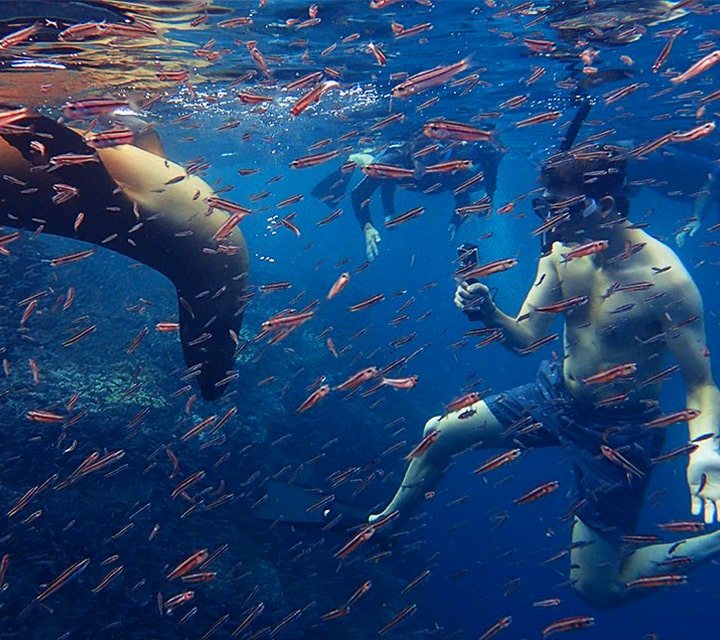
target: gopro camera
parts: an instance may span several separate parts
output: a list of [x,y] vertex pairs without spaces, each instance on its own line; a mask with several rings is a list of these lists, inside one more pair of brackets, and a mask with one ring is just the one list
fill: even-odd
[[[457,249],[459,269],[461,271],[468,271],[478,264],[478,246],[470,243],[462,243]],[[471,284],[477,282],[476,278],[471,278],[466,281]]]
[[458,256],[457,261],[461,269],[476,265],[478,264],[478,246],[470,243],[462,243],[457,249]]

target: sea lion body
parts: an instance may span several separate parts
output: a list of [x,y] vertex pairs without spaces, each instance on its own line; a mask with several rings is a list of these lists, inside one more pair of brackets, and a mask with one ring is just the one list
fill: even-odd
[[[133,145],[123,145],[95,150],[88,147],[79,134],[47,118],[33,115],[12,125],[29,128],[28,133],[4,135],[0,139],[0,173],[11,179],[0,179],[0,224],[33,231],[42,225],[43,233],[73,238],[108,248],[143,263],[168,277],[176,285],[179,301],[180,336],[187,366],[199,368],[196,378],[204,399],[214,399],[224,391],[224,385],[217,385],[233,367],[236,346],[235,341],[241,325],[248,279],[248,251],[242,234],[237,225],[220,243],[212,238],[229,217],[227,213],[209,208],[206,199],[213,195],[212,189],[199,177],[188,174],[180,165]],[[50,158],[69,153],[88,155],[96,152],[100,161],[51,168]],[[62,203],[53,202],[59,184],[78,189],[77,194]]]

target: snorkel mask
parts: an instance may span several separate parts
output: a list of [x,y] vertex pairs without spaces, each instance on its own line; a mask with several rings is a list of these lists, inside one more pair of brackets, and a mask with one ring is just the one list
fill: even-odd
[[533,211],[542,221],[542,223],[532,234],[541,236],[541,255],[545,256],[551,252],[553,242],[560,239],[557,230],[559,226],[573,219],[586,219],[594,214],[598,209],[597,200],[583,195],[573,197],[562,200],[551,199],[544,196],[537,197],[532,200]]
[[553,200],[543,196],[537,197],[532,200],[532,205],[533,211],[541,220],[546,221],[556,215],[563,216],[565,220],[579,217],[587,218],[597,211],[598,207],[596,200],[583,195],[561,201]]

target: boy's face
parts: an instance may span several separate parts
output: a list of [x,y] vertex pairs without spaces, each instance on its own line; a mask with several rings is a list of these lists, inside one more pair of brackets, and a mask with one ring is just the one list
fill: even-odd
[[556,225],[553,235],[555,239],[563,243],[578,243],[594,239],[600,229],[598,225],[602,218],[598,214],[598,205],[595,199],[591,198],[576,190],[555,190],[551,188],[547,188],[540,197],[533,200],[533,206],[536,214],[543,219],[567,213],[566,219]]

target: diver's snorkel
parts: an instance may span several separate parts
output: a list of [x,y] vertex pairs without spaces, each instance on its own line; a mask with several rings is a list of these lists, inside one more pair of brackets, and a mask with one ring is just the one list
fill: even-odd
[[571,149],[577,138],[580,128],[587,117],[593,104],[589,96],[586,95],[582,97],[580,105],[574,117],[558,147],[559,152],[566,152]]
[[[580,104],[564,136],[558,146],[558,153],[564,153],[570,150],[574,144],[576,140],[581,127],[588,115],[593,104],[593,102],[588,95],[582,96]],[[541,256],[547,255],[551,252],[553,243],[555,239],[551,228],[540,234],[541,244]],[[548,210],[548,216],[552,214]]]

